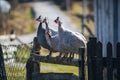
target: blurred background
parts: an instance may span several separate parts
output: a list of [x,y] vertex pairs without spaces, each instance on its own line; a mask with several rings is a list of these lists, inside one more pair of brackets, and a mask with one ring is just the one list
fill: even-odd
[[[49,23],[49,27],[57,31],[58,25],[56,25],[53,21],[59,16],[61,21],[63,22],[63,26],[66,28],[75,32],[80,32],[86,37],[87,41],[89,37],[93,37],[95,36],[98,38],[91,38],[91,42],[94,42],[89,44],[91,48],[90,48],[85,52],[93,53],[91,52],[95,53],[87,56],[91,58],[95,57],[94,59],[96,60],[96,56],[97,54],[96,50],[103,54],[103,58],[104,57],[108,56],[108,59],[110,56],[110,61],[108,61],[108,66],[113,64],[112,60],[112,52],[113,54],[113,58],[118,56],[119,58],[119,55],[115,54],[120,52],[116,50],[120,47],[117,43],[117,42],[120,42],[120,36],[119,11],[119,0],[66,0],[0,0],[0,72],[4,73],[3,74],[4,78],[6,73],[6,75],[8,80],[26,80],[26,64],[28,59],[29,61],[30,54],[33,47],[33,40],[36,35],[39,23],[36,19],[37,18],[41,15],[44,19],[46,16]],[[44,62],[37,62],[40,63],[40,73],[50,73],[48,72],[57,73],[72,73],[78,76],[79,74],[79,68],[75,66],[70,66],[57,64],[53,64]],[[49,52],[48,50],[41,47],[41,50],[36,51],[39,52],[41,57],[42,56],[47,56]],[[96,40],[102,42],[103,46],[101,49],[101,45],[96,45]],[[85,72],[87,76],[89,72],[88,68],[90,66],[86,66],[86,70]],[[94,61],[93,59],[93,64],[89,63],[93,66],[97,67],[99,70],[99,65],[96,66]],[[59,55],[59,53],[54,53],[56,54],[52,54],[52,57],[55,57]],[[80,57],[76,53],[74,59],[78,59]],[[102,75],[105,77],[110,74],[104,74],[104,69]],[[91,59],[89,59],[86,61],[91,62]],[[111,53],[109,57],[108,55],[109,51]],[[96,68],[95,71],[93,70],[93,74],[95,74]],[[100,51],[96,48],[99,47]],[[89,49],[90,49],[93,50],[89,52]],[[0,80],[1,80],[1,73],[0,75]],[[86,80],[88,80],[87,77],[86,75]],[[30,67],[33,66],[32,63]],[[107,66],[102,66],[102,68]],[[92,70],[90,67],[89,69]],[[85,57],[87,57],[86,54]],[[94,12],[95,9],[95,14]],[[94,23],[95,20],[95,25]],[[93,26],[96,25],[95,27]],[[113,44],[113,49],[112,47]],[[4,58],[3,60],[1,59]]]
[[[80,32],[84,32],[84,35],[89,36],[94,35],[94,13],[93,4],[93,0],[59,0],[1,0],[0,3],[0,35],[4,35],[8,34],[12,31],[14,31],[16,35],[21,35],[30,34],[36,31],[37,23],[34,19],[40,15],[45,15],[47,17],[52,16],[50,14],[51,14],[53,14],[54,18],[57,16],[60,16],[63,20],[66,16],[71,22],[66,26],[72,25],[71,24],[72,21],[72,24]],[[55,16],[54,14],[58,14],[56,13],[59,12],[55,10],[58,9],[60,13],[61,11],[62,13]],[[84,29],[82,28],[83,24],[85,24]],[[49,13],[46,12],[50,12],[50,13],[49,15]],[[44,9],[46,10],[43,10]],[[50,10],[51,8],[51,11]]]

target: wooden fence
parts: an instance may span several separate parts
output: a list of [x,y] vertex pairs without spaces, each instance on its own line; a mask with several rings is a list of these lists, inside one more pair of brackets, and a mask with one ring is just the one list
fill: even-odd
[[[97,39],[95,38],[90,38],[89,42],[87,44],[87,55],[88,71],[88,80],[120,80],[120,43],[117,43],[116,48],[116,56],[117,54],[116,58],[113,58],[112,55],[113,53],[112,48],[113,50],[112,45],[109,41],[107,45],[106,44],[107,48],[107,57],[104,57],[102,56],[103,52],[103,47],[101,42],[97,42]],[[104,70],[105,68],[106,70],[106,71]],[[115,75],[114,73],[115,71]],[[84,80],[83,78],[82,80]]]
[[[81,80],[85,80],[87,76],[88,78],[88,80],[120,80],[120,43],[117,43],[116,46],[116,53],[113,54],[116,54],[116,58],[112,57],[113,52],[112,49],[113,51],[112,44],[110,42],[106,45],[107,47],[107,57],[103,57],[102,54],[103,56],[103,47],[101,42],[97,42],[97,39],[95,38],[90,38],[89,42],[87,44],[87,65],[88,69],[85,68],[86,65],[85,64],[84,58],[85,54],[84,48],[80,49],[79,51],[81,54],[80,58],[82,58],[76,62],[80,64],[78,65],[79,69],[79,76],[80,74],[79,79]],[[26,77],[27,79],[25,80],[33,80],[32,77],[33,77],[33,73],[38,72],[38,74],[40,70],[40,66],[39,61],[36,61],[34,56],[30,56],[30,57],[27,62],[26,67],[26,74],[27,72]],[[6,75],[3,56],[2,50],[0,45],[0,80],[7,80]],[[85,69],[88,73],[88,75],[85,74]],[[35,54],[39,54],[37,51]],[[37,49],[36,47],[35,49]],[[69,75],[71,75],[70,73]],[[76,78],[75,80],[77,80]]]
[[[79,68],[79,80],[85,80],[87,76],[88,80],[120,80],[120,43],[117,43],[116,48],[116,52],[115,54],[117,55],[116,58],[113,58],[112,55],[113,53],[112,48],[112,44],[110,42],[106,45],[107,47],[107,57],[103,57],[102,54],[103,56],[103,48],[102,43],[98,41],[98,43],[96,38],[95,38],[90,38],[88,43],[87,44],[87,65],[84,64],[86,64],[85,61],[85,49],[83,48],[79,49],[80,56],[78,62],[77,60],[77,65]],[[35,56],[33,56],[35,61],[39,62],[44,60],[44,58],[42,59],[43,60],[39,59],[43,57],[40,57],[33,55]],[[56,63],[59,61],[55,62],[54,59],[50,58],[52,59],[52,62],[48,60],[51,63]],[[28,74],[33,75],[30,73],[34,73],[34,71],[31,72],[26,74],[30,75]],[[67,64],[61,63],[65,65],[69,65],[71,64],[68,64],[69,62]],[[85,74],[85,71],[89,72],[87,73],[88,75]],[[87,68],[84,67],[87,66]],[[29,68],[30,67],[26,68],[29,69]],[[32,63],[35,64],[37,63]],[[34,66],[33,69],[35,68]],[[59,62],[58,64],[60,64]],[[30,79],[32,80],[32,78]],[[28,78],[27,80],[29,80]]]
[[[68,58],[64,59],[66,60],[61,60],[57,58],[59,57],[49,57],[49,58],[45,56],[40,56],[38,50],[39,50],[38,46],[39,47],[37,40],[37,38],[34,38],[34,42],[33,51],[31,51],[31,54],[26,64],[26,72],[27,72],[26,76],[26,80],[47,80],[49,80],[45,78],[48,78],[48,75],[49,74],[49,76],[51,76],[49,79],[52,80],[57,80],[55,79],[60,80],[80,80],[78,79],[79,77],[74,75],[74,77],[72,73],[66,73],[62,74],[64,73],[45,73],[47,74],[43,73],[39,73],[40,71],[40,66],[41,68],[40,63],[41,62],[43,62],[57,64],[67,65],[78,66],[80,68],[81,65],[82,69],[83,70],[79,69],[79,75],[83,75],[84,74],[80,74],[84,72],[84,57],[83,55],[81,58],[83,60],[78,59],[74,60],[72,60]],[[79,52],[83,53],[84,56],[84,54],[84,48],[80,48],[82,49],[79,49]],[[82,78],[84,78],[83,76]]]

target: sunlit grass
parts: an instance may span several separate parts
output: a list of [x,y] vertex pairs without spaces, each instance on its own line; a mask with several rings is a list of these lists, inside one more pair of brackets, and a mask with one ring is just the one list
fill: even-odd
[[[57,64],[45,63],[41,62],[40,64],[41,68],[40,66],[40,72],[43,73],[53,72],[54,73],[72,73],[76,75],[78,75],[78,67],[74,66],[61,65]],[[42,48],[41,53],[42,56],[44,56],[48,55],[49,51],[45,49]],[[57,53],[53,53],[52,56],[53,57],[55,57],[59,55],[58,51]],[[78,59],[78,55],[74,55],[76,56],[74,57]]]
[[73,2],[72,9],[72,13],[78,14],[82,14],[82,3],[80,2]]
[[28,49],[24,47],[19,47],[17,51],[17,56],[16,54],[17,60],[18,62],[22,63],[26,63],[26,62],[29,57],[30,53],[30,49]]
[[7,80],[26,80],[26,73],[25,69],[12,67],[6,67],[6,70]]
[[76,75],[78,75],[78,67],[72,66],[61,65],[57,64],[43,63],[41,61],[40,65],[41,63],[41,73],[46,73],[50,72],[59,73],[72,73]]

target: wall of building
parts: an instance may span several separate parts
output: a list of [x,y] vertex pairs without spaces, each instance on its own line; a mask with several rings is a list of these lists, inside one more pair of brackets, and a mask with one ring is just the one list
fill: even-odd
[[120,11],[119,9],[120,5],[117,4],[120,4],[120,0],[95,0],[95,24],[96,32],[96,36],[98,39],[99,42],[100,40],[103,44],[103,48],[104,46],[103,50],[104,54],[103,52],[103,56],[106,56],[106,46],[108,42],[111,42],[114,47],[113,54],[114,58],[116,56],[115,52],[116,52],[115,46],[118,41],[120,41],[120,21],[119,23],[120,19],[119,21],[120,17]]
[[[118,8],[118,21],[120,21],[120,0],[118,0],[118,5],[119,3]],[[118,22],[118,27],[119,25],[118,30],[118,40],[120,43],[120,22]]]

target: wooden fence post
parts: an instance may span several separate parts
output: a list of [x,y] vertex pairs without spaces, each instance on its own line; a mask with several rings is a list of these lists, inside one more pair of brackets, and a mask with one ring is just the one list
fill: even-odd
[[90,40],[87,45],[87,50],[88,64],[88,80],[95,80],[96,78],[96,59],[95,61],[96,57],[95,59],[96,53],[96,47],[97,39],[95,38],[90,38]]
[[97,73],[96,80],[103,80],[103,67],[102,54],[102,44],[103,43],[99,42],[97,44],[97,62],[96,60],[97,64]]
[[[31,54],[30,56],[26,64],[26,80],[32,80],[32,74],[38,72],[40,72],[40,66],[39,62],[33,61],[33,58]],[[32,54],[36,54],[39,55],[39,52],[40,46],[36,37],[35,37],[33,41],[34,41],[33,47],[31,53]]]
[[7,78],[5,68],[3,55],[2,49],[0,44],[0,80],[7,80]]
[[117,51],[116,49],[117,53],[117,60],[118,62],[117,65],[118,63],[117,68],[117,80],[120,80],[120,43],[117,43]]
[[[84,67],[85,67],[84,64],[85,61],[84,61],[85,48],[81,48],[79,49],[79,54],[81,54],[81,61],[80,61],[80,58],[79,58],[79,65],[81,65],[81,66],[79,66],[79,77],[80,77],[80,80],[85,80],[85,72],[84,72]],[[81,62],[81,63],[80,63]]]
[[[34,41],[33,48],[33,54],[35,54],[39,55],[39,51],[41,48],[37,38],[36,36],[33,41]],[[34,62],[34,72],[40,72],[40,63],[35,61]]]
[[112,61],[113,63],[112,58],[112,44],[109,42],[107,45],[107,79],[109,80],[113,80],[113,64]]
[[26,68],[26,80],[32,80],[32,75],[34,68],[34,64],[32,60],[32,57],[29,57],[28,61],[27,59]]

